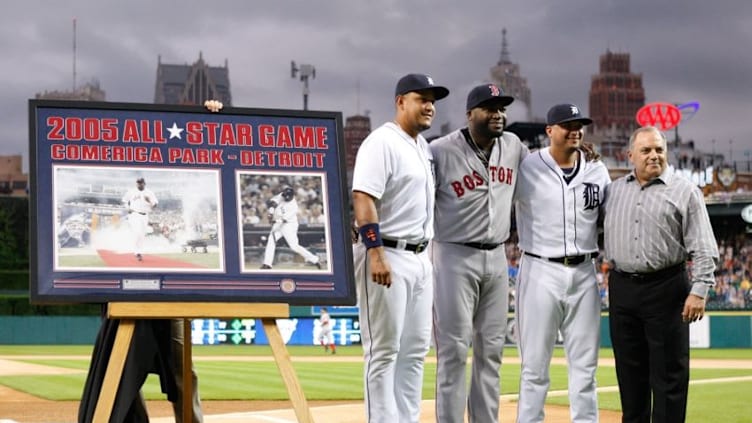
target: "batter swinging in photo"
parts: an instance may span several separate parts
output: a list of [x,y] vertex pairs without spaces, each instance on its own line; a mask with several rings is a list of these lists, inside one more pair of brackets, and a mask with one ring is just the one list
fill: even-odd
[[319,269],[322,268],[319,257],[300,245],[297,232],[299,227],[298,216],[297,217],[299,207],[292,187],[287,186],[281,192],[267,201],[268,212],[270,213],[273,224],[267,242],[262,269],[272,269],[276,249],[277,241],[284,238],[291,249],[304,258],[307,264],[315,266]]

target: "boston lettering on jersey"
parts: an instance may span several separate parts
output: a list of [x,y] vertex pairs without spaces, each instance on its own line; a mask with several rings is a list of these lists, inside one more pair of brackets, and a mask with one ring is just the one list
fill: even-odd
[[[477,187],[485,185],[486,182],[482,176],[475,170],[470,174],[465,175],[459,180],[451,181],[451,185],[458,199],[460,198],[465,194],[466,190],[472,191]],[[494,166],[489,166],[489,175],[492,183],[505,184],[510,185],[513,183],[514,169]]]

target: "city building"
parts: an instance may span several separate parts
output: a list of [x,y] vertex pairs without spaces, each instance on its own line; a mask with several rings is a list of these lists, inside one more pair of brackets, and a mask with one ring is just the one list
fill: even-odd
[[28,176],[22,172],[22,163],[23,159],[21,155],[13,155],[9,156],[0,156],[0,195],[21,196],[27,196]]
[[82,101],[106,101],[106,92],[100,88],[99,80],[93,79],[93,80],[79,87],[72,90],[61,90],[45,91],[41,93],[37,93],[35,96],[36,99],[57,100]]
[[614,157],[618,162],[625,161],[624,150],[631,132],[639,126],[636,120],[636,113],[645,103],[645,94],[642,82],[642,74],[632,73],[630,69],[630,53],[615,53],[608,50],[600,58],[600,66],[599,73],[591,77],[591,86],[589,94],[589,116],[595,121],[588,129],[600,142],[603,156]]
[[344,138],[348,188],[352,186],[352,179],[355,161],[358,150],[361,144],[371,131],[371,121],[369,116],[365,115],[354,115],[346,118],[344,129]]
[[517,102],[520,102],[526,106],[526,120],[531,122],[532,118],[531,91],[527,85],[527,79],[521,76],[519,64],[511,62],[506,37],[506,28],[502,30],[502,41],[500,58],[496,65],[491,68],[490,71],[492,81],[500,86],[506,95],[513,96]]
[[158,56],[158,62],[154,102],[158,104],[202,105],[204,101],[212,99],[221,101],[225,106],[232,106],[232,99],[230,86],[228,63],[226,59],[223,67],[211,67],[204,60],[200,52],[198,60],[191,65],[186,64],[182,65],[161,63],[161,56]]

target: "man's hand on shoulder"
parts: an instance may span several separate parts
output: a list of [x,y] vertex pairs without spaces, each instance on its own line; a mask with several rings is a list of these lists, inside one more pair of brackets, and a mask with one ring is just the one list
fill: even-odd
[[595,149],[594,143],[583,142],[580,147],[580,150],[584,152],[585,154],[586,161],[591,162],[600,160],[601,156]]

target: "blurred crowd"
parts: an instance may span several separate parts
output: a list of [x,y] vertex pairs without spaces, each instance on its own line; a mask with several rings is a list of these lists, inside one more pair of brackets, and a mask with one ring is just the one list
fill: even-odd
[[[715,275],[716,285],[710,290],[706,304],[707,310],[719,310],[752,309],[752,240],[743,233],[730,239],[718,240],[720,259]],[[510,292],[510,310],[514,310],[514,289],[520,255],[520,251],[517,247],[516,234],[513,233],[505,245],[507,254],[511,287]],[[596,261],[597,276],[602,310],[608,310],[608,286],[609,266],[604,259],[602,250]],[[688,269],[691,273],[691,263]]]

